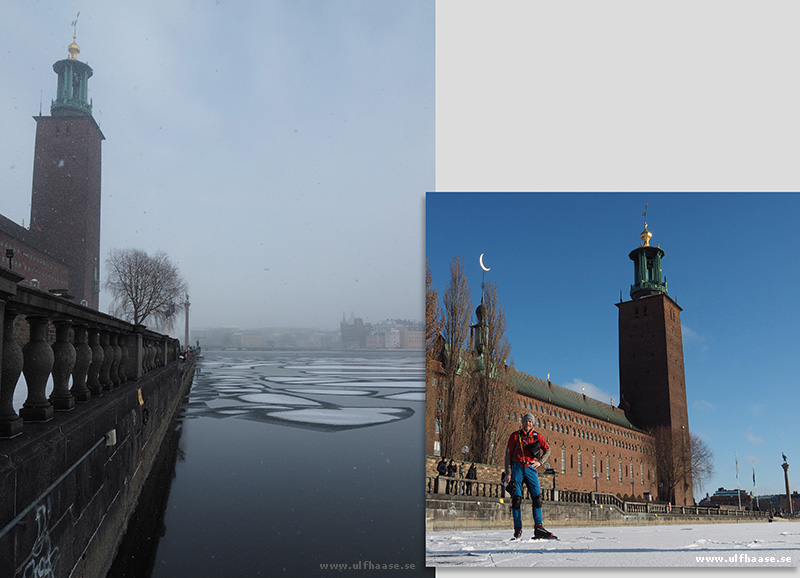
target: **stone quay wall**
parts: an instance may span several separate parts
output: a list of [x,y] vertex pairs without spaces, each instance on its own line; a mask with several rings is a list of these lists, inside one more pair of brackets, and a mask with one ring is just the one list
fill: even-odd
[[[146,330],[42,291],[18,285],[20,277],[0,266],[0,320],[3,330],[0,346],[0,576],[102,577],[107,573],[176,407],[190,389],[194,371],[194,358],[181,352],[178,340]],[[27,398],[17,416],[12,403],[20,373],[26,378]],[[28,342],[18,342],[20,320],[27,325]],[[52,379],[52,394],[46,395],[47,382]]]
[[[626,501],[612,494],[552,488],[552,481],[545,474],[541,477],[544,522],[546,526],[559,527],[605,525],[621,525],[684,524],[769,521],[769,513],[691,506],[674,506],[662,503]],[[437,476],[426,476],[426,531],[494,529],[511,528],[513,524],[511,513],[511,496],[500,483],[464,480]],[[533,527],[532,504],[527,488],[523,488],[522,516],[524,526]]]

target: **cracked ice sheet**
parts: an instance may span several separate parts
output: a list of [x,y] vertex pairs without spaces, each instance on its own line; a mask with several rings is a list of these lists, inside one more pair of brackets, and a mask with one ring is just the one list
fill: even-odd
[[411,389],[424,388],[425,384],[424,381],[370,381],[358,382],[349,381],[347,382],[341,382],[336,384],[337,387],[352,388],[398,388]]
[[285,390],[294,393],[313,395],[370,395],[371,391],[367,390],[343,390],[332,388],[328,389],[299,389]]
[[[545,509],[545,525],[561,539],[530,541],[531,527],[524,528],[522,541],[509,541],[512,531],[510,527],[504,530],[430,532],[426,534],[426,565],[437,567],[436,575],[448,578],[467,576],[508,576],[501,571],[488,571],[487,568],[532,567],[708,567],[745,568],[762,571],[774,567],[797,567],[800,563],[800,522],[703,524],[625,527],[621,526],[579,528],[558,528],[556,524],[547,524]],[[474,572],[449,571],[453,568],[481,567],[485,570]]]
[[351,408],[325,409],[308,409],[294,410],[271,413],[270,417],[291,421],[340,426],[345,425],[370,425],[389,422],[400,419],[401,415],[394,415],[405,411],[401,409],[392,408],[349,407]]
[[245,402],[260,404],[275,404],[298,405],[320,405],[319,403],[312,400],[288,395],[265,393],[261,393],[257,394],[239,395],[239,399]]
[[409,392],[396,394],[392,394],[383,396],[384,399],[394,400],[415,401],[425,401],[425,391],[420,391],[418,392]]

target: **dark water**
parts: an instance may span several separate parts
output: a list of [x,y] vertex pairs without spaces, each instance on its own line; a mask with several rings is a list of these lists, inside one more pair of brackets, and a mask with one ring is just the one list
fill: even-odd
[[[166,457],[156,468],[109,577],[166,578],[217,576],[225,577],[370,575],[433,576],[433,570],[424,568],[424,385],[422,352],[278,353],[205,352],[190,395],[164,444]],[[350,565],[347,570],[322,567],[328,565]]]

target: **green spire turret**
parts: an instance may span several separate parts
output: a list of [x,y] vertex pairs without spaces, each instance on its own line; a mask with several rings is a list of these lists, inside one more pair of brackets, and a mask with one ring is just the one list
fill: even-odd
[[634,263],[634,283],[631,287],[630,295],[633,300],[649,295],[660,293],[667,294],[667,287],[666,278],[662,275],[661,260],[666,253],[659,247],[653,247],[649,244],[652,235],[647,228],[647,222],[641,235],[642,243],[640,247],[630,252],[629,257]]
[[92,115],[92,105],[88,98],[88,80],[93,74],[92,69],[85,63],[77,60],[77,56],[80,52],[80,48],[76,42],[76,30],[77,19],[72,22],[73,28],[73,42],[68,46],[69,58],[54,63],[53,68],[58,76],[57,95],[55,100],[51,104],[51,115],[56,116],[71,116]]

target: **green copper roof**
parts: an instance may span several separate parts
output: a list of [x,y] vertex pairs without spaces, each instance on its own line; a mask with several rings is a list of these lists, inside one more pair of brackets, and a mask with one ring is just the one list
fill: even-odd
[[57,97],[51,104],[51,115],[59,116],[92,115],[92,105],[88,97],[88,80],[93,74],[91,67],[81,61],[70,59],[66,59],[56,62],[53,66],[54,71],[58,74]]
[[568,410],[574,411],[583,415],[633,430],[641,431],[628,421],[623,410],[548,381],[516,370],[512,370],[511,379],[518,392],[544,402],[548,402]]

